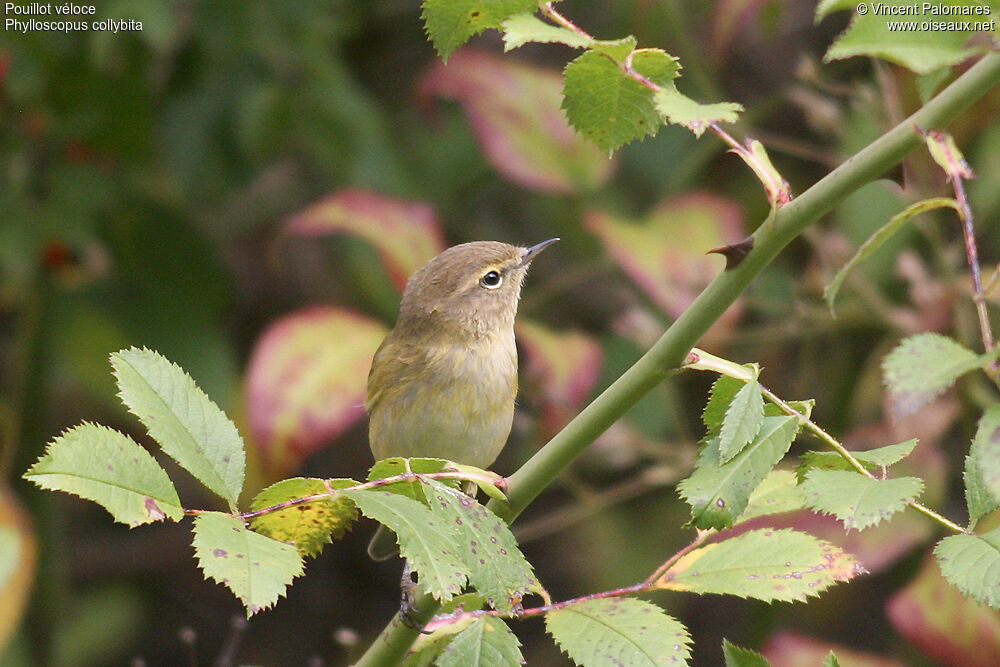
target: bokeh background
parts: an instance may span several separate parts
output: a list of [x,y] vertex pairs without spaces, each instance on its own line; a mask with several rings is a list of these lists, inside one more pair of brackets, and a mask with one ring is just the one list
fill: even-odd
[[[83,420],[102,422],[153,444],[116,398],[107,354],[131,345],[153,348],[183,367],[238,422],[250,452],[247,496],[285,475],[362,477],[371,462],[361,402],[369,358],[392,321],[406,276],[447,245],[486,238],[524,244],[562,237],[531,269],[521,309],[522,386],[513,438],[494,469],[508,474],[636,359],[725,263],[705,251],[742,238],[764,219],[768,204],[754,175],[716,138],[672,126],[609,157],[568,130],[559,109],[560,70],[574,53],[559,45],[530,46],[505,55],[495,32],[476,39],[443,66],[424,37],[417,0],[274,2],[123,0],[96,3],[97,17],[142,21],[142,31],[0,34],[0,582],[0,665],[346,665],[397,609],[399,563],[370,563],[363,551],[373,526],[365,521],[313,561],[276,607],[242,623],[240,606],[227,590],[203,579],[194,561],[188,522],[127,530],[90,502],[37,490],[19,478],[57,433]],[[945,214],[914,223],[851,276],[831,318],[821,289],[860,243],[912,199],[950,192],[931,160],[915,155],[888,180],[865,187],[794,243],[700,343],[714,353],[764,366],[763,383],[787,399],[816,398],[815,419],[856,449],[921,437],[910,467],[928,482],[924,502],[963,522],[960,471],[975,420],[992,393],[974,378],[904,423],[887,419],[877,363],[903,334],[943,330],[977,350],[978,335],[957,221]],[[814,25],[812,1],[566,1],[561,10],[599,38],[635,36],[682,59],[681,91],[702,102],[734,100],[747,108],[733,134],[759,138],[797,193],[914,110],[936,82],[864,58],[824,65],[822,54],[849,19],[845,12]],[[810,514],[778,517],[773,524],[800,526],[855,553],[872,573],[803,606],[663,594],[654,597],[692,630],[695,665],[721,664],[720,639],[764,650],[775,664],[816,664],[832,645],[846,664],[972,664],[953,638],[935,655],[919,639],[933,636],[934,616],[964,618],[981,632],[966,642],[989,661],[1000,655],[997,616],[961,599],[925,560],[936,530],[930,522],[906,512],[863,534]],[[712,378],[684,375],[663,383],[597,442],[517,523],[518,534],[543,583],[557,600],[637,582],[691,538],[673,485],[688,473],[701,432],[699,414]],[[987,277],[999,258],[1000,98],[993,93],[950,128],[979,177],[968,185]],[[531,665],[567,665],[537,619],[514,624]],[[217,507],[200,486],[165,459],[186,507]]]

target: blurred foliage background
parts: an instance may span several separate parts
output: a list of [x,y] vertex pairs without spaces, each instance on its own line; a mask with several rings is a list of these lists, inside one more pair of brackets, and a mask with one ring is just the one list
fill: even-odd
[[[505,56],[495,32],[476,39],[444,67],[424,38],[417,0],[278,2],[112,0],[96,4],[98,17],[142,21],[141,32],[4,32],[0,39],[0,575],[6,578],[0,638],[10,637],[0,665],[205,664],[344,664],[381,629],[398,605],[398,563],[371,563],[363,553],[372,526],[365,524],[314,560],[277,607],[243,624],[239,603],[196,570],[187,523],[127,530],[89,502],[34,490],[19,478],[53,436],[81,420],[100,421],[150,442],[116,399],[107,354],[131,344],[155,349],[183,367],[241,426],[254,464],[246,493],[286,475],[363,476],[371,461],[360,404],[369,357],[392,320],[405,276],[445,246],[483,238],[526,244],[563,237],[532,269],[521,310],[522,388],[512,441],[494,468],[508,474],[631,363],[724,264],[706,250],[744,237],[766,216],[767,204],[755,176],[716,139],[671,126],[609,158],[573,135],[558,111],[559,71],[573,54],[561,46],[531,46]],[[978,339],[958,225],[947,213],[919,221],[851,276],[833,319],[821,300],[822,287],[858,244],[912,199],[949,192],[929,158],[914,156],[889,180],[864,187],[790,248],[701,343],[715,353],[765,366],[761,381],[786,399],[816,398],[816,420],[856,449],[921,437],[912,465],[929,484],[923,501],[963,522],[958,476],[975,419],[990,391],[972,379],[913,419],[891,423],[884,411],[877,362],[903,334],[945,330],[976,350]],[[748,108],[734,134],[759,138],[798,193],[915,108],[931,83],[895,67],[859,59],[824,66],[821,55],[849,17],[845,14],[813,24],[813,2],[630,0],[564,3],[562,10],[597,37],[635,36],[682,59],[681,91],[701,101],[734,100]],[[527,554],[557,600],[636,582],[691,538],[673,484],[689,472],[710,378],[682,376],[663,384],[597,442],[517,524]],[[720,664],[720,638],[764,650],[776,664],[840,645],[858,651],[852,664],[932,664],[915,637],[928,632],[936,612],[973,614],[998,652],[996,615],[982,617],[952,589],[936,587],[936,567],[923,565],[933,526],[910,512],[861,535],[811,515],[781,517],[855,553],[873,574],[803,606],[674,595],[658,599],[693,632],[695,664]],[[950,127],[979,178],[968,185],[985,268],[1000,259],[1000,125],[996,93]],[[568,664],[534,620],[518,626],[529,664]],[[213,501],[166,461],[186,507],[210,507]]]

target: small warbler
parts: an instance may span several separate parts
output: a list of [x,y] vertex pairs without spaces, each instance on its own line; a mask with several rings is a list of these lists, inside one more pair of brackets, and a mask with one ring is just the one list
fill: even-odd
[[[467,243],[448,248],[412,275],[404,291],[396,324],[376,351],[369,374],[365,407],[370,416],[369,441],[376,460],[392,457],[436,457],[479,467],[490,466],[503,448],[511,429],[517,385],[517,355],[513,326],[522,284],[530,263],[542,250],[560,239],[551,239],[528,248],[487,241]],[[373,558],[383,559],[393,552],[378,534],[368,549]]]

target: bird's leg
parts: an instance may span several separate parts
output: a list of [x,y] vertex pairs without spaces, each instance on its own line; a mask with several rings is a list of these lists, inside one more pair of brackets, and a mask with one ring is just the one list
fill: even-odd
[[402,573],[400,586],[401,592],[401,598],[399,615],[403,624],[410,628],[419,630],[423,633],[427,633],[422,628],[422,624],[414,617],[421,612],[415,605],[415,595],[417,588],[417,582],[407,560],[404,559],[404,564]]

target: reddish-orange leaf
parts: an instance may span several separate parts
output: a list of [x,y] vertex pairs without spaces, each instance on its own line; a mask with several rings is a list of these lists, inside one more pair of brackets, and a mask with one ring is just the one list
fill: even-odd
[[1000,665],[1000,616],[994,611],[970,598],[964,597],[962,593],[943,578],[933,556],[928,554],[919,572],[911,582],[887,602],[888,617],[898,632],[935,661],[945,665],[961,665],[969,667],[984,667]]
[[375,246],[393,282],[402,291],[409,276],[446,247],[443,235],[434,211],[428,204],[402,201],[359,189],[346,189],[327,196],[294,215],[285,222],[287,232],[301,235],[312,236],[341,233],[353,234],[363,238]]
[[562,78],[560,73],[517,63],[508,57],[497,57],[471,49],[462,49],[453,54],[446,65],[437,62],[423,78],[419,92],[423,98],[440,97],[455,99],[461,103],[485,155],[492,165],[507,178],[529,189],[561,194],[592,190],[605,183],[613,172],[614,164],[604,152],[570,128],[561,110]]
[[[613,256],[628,276],[641,288],[672,318],[678,317],[704,288],[724,267],[722,259],[705,254],[711,249],[739,242],[745,237],[740,210],[731,201],[710,193],[691,193],[661,203],[640,221],[625,220],[603,211],[590,212],[585,219],[585,225],[600,238],[608,253]],[[741,309],[738,303],[727,311],[716,326],[725,328],[732,325],[739,316]]]
[[246,395],[249,420],[255,446],[271,472],[285,474],[291,472],[305,456],[322,447],[364,416],[363,406],[368,372],[372,357],[387,331],[382,324],[361,315],[337,307],[316,307],[279,319],[259,339],[253,351],[249,365]]
[[596,382],[602,358],[600,345],[590,336],[578,331],[557,332],[522,318],[517,325],[518,340],[525,354],[524,375],[540,397],[543,404],[543,427],[546,432],[553,433],[567,423],[588,397]]

